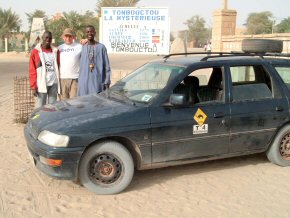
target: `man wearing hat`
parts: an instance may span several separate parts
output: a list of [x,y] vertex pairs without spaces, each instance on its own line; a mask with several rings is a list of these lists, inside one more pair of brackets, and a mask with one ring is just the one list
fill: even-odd
[[69,98],[72,98],[77,96],[78,79],[79,75],[80,65],[80,61],[82,46],[79,44],[74,42],[75,38],[75,35],[71,28],[66,28],[63,33],[62,36],[64,43],[58,47],[60,54],[60,78],[61,96],[61,100]]

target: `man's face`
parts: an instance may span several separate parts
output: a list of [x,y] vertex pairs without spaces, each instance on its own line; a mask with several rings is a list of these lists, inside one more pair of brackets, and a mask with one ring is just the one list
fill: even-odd
[[42,37],[42,45],[45,47],[50,47],[52,40],[52,34],[50,33],[44,33]]
[[73,43],[75,37],[72,35],[64,35],[63,38],[63,42],[64,40],[65,44],[69,45]]
[[93,40],[95,36],[95,29],[91,27],[87,27],[89,28],[86,28],[86,35],[88,40]]

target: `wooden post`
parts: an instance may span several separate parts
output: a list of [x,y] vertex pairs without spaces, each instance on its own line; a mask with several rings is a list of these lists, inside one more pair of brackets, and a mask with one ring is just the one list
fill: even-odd
[[5,53],[8,53],[8,40],[9,39],[5,38]]
[[25,51],[27,54],[29,49],[28,44],[28,40],[29,39],[25,38]]

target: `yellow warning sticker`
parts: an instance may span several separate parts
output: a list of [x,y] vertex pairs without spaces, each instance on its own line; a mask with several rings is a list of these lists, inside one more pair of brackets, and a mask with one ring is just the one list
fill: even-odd
[[201,126],[203,125],[207,117],[207,116],[199,107],[194,116],[194,120]]

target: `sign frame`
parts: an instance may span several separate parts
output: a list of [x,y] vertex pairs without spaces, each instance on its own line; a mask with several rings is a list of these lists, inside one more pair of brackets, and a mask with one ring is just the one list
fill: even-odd
[[108,53],[121,54],[153,54],[160,55],[169,54],[170,44],[170,20],[168,7],[102,7],[102,15],[100,18],[100,24],[99,39],[106,47]]

